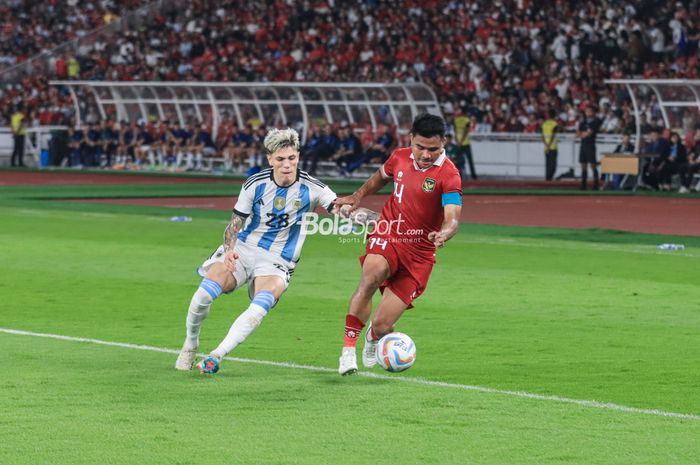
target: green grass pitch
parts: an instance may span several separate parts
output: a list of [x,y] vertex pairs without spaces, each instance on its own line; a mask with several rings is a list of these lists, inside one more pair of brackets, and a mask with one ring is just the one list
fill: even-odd
[[[253,336],[230,355],[244,360],[223,362],[221,373],[212,377],[174,371],[175,353],[0,332],[0,351],[4,360],[0,391],[0,464],[374,464],[697,464],[700,460],[700,240],[624,233],[464,225],[458,236],[439,252],[429,288],[397,326],[417,343],[417,364],[404,374],[340,377],[336,372],[348,299],[358,281],[361,244],[339,244],[337,237],[310,236],[289,290]],[[224,212],[63,203],[27,197],[115,194],[119,187],[91,187],[0,188],[0,328],[177,350],[182,343],[187,305],[198,283],[194,268],[216,248],[229,215]],[[202,330],[201,351],[213,349],[248,302],[241,291],[217,300]],[[171,195],[175,187],[121,188],[123,195]],[[221,187],[179,186],[180,195],[222,193]],[[670,241],[686,243],[685,251],[658,251],[653,245]],[[170,223],[170,215],[191,214],[191,223]],[[572,400],[595,400],[599,404],[581,405]]]

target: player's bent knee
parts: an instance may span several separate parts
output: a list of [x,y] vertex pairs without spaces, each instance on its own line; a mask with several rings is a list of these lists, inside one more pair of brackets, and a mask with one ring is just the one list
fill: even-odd
[[375,292],[384,281],[384,277],[379,274],[371,274],[363,274],[361,279],[359,288],[360,292],[368,292],[372,294]]
[[206,278],[216,282],[221,286],[223,292],[229,292],[235,288],[237,283],[234,277],[222,263],[214,263],[206,274]]
[[260,276],[255,279],[254,284],[254,292],[257,296],[257,294],[262,291],[269,291],[274,297],[277,301],[279,299],[286,289],[286,285],[284,281],[281,277],[277,276]]
[[380,337],[393,332],[394,326],[393,322],[387,320],[383,318],[377,318],[375,317],[372,322],[372,326],[376,334]]

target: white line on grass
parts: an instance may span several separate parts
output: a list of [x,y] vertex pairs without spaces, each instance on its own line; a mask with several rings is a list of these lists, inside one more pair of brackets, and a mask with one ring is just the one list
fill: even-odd
[[[557,396],[543,395],[520,391],[503,390],[479,386],[433,381],[421,378],[400,376],[393,376],[364,372],[358,372],[359,376],[377,379],[396,381],[421,385],[511,396],[537,400],[557,402],[608,410],[690,420],[700,421],[700,415],[671,412],[655,409],[649,409],[630,407],[618,404],[587,400],[575,399]],[[180,350],[144,345],[107,341],[96,339],[26,331],[0,327],[0,332],[15,335],[37,337],[76,342],[81,342],[121,348],[173,354],[178,354]],[[227,360],[246,363],[337,374],[336,369],[292,363],[231,357],[224,357]]]

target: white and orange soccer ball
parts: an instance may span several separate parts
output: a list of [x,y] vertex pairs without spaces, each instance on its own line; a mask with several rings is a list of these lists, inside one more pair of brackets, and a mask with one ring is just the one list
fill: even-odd
[[382,337],[378,343],[376,354],[377,361],[381,367],[390,372],[400,372],[408,369],[414,364],[416,357],[416,347],[414,342],[408,335],[398,332],[393,332]]

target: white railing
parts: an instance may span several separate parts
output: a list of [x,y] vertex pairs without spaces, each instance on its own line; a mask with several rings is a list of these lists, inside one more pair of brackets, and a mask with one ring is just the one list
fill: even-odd
[[305,141],[308,129],[317,124],[347,122],[361,128],[370,127],[375,131],[379,125],[395,126],[405,132],[411,125],[413,118],[420,112],[442,113],[434,91],[424,83],[367,83],[345,82],[323,83],[275,82],[242,82],[72,81],[50,81],[52,85],[66,87],[73,97],[76,124],[105,119],[127,121],[165,120],[178,122],[182,125],[193,122],[211,122],[215,132],[221,121],[230,120],[242,127],[254,120],[269,126],[284,125],[299,126],[302,140]]
[[[664,127],[684,133],[688,131],[694,131],[694,127],[700,122],[700,80],[686,79],[609,79],[604,83],[615,85],[624,85],[629,95],[636,124],[636,141],[635,150],[639,151],[641,142],[642,124],[642,116],[659,112]],[[653,120],[648,123],[655,124]]]

